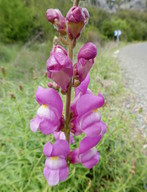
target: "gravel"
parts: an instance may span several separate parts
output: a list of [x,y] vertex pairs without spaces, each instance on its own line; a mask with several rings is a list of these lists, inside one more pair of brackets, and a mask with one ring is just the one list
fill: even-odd
[[[132,44],[120,49],[118,53],[114,53],[114,55],[118,54],[118,57],[120,65],[124,72],[125,82],[126,82],[126,86],[130,88],[134,94],[135,100],[133,111],[136,115],[138,122],[137,126],[143,130],[144,134],[146,134],[147,128],[147,42],[144,43]],[[129,103],[128,103],[126,107],[133,105]]]

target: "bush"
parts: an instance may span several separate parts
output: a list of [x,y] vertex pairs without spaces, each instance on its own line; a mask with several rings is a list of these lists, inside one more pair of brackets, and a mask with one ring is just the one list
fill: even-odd
[[0,0],[0,28],[1,28],[0,32],[0,36],[2,40],[2,41],[6,42],[23,41],[27,40],[29,38],[31,30],[34,28],[33,20],[33,16],[31,13],[31,12],[28,7],[25,6],[24,1],[16,0],[11,1],[7,0]]
[[82,35],[81,36],[81,40],[85,42],[91,41],[92,42],[99,42],[102,46],[104,41],[105,42],[107,40],[108,40],[107,36],[104,35],[98,30],[99,29],[91,25],[88,26],[87,25]]

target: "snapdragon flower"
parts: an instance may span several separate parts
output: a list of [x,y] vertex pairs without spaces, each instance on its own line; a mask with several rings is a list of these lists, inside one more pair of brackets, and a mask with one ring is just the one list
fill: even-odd
[[[99,110],[98,112],[98,108],[102,107],[104,104],[104,97],[100,94],[97,95],[99,96],[96,96],[91,93],[89,94],[85,94],[80,97],[76,104],[75,108],[73,108],[73,118],[71,121],[74,125],[73,129],[72,127],[72,132],[76,135],[78,135],[82,133],[84,133],[88,136],[93,137],[100,134],[102,130],[101,129],[100,123],[101,121],[101,116]],[[86,102],[86,106],[85,104]]]
[[58,184],[59,181],[63,181],[67,178],[69,173],[69,169],[67,165],[66,158],[70,151],[68,142],[64,140],[58,140],[52,145],[50,142],[46,143],[43,149],[43,152],[44,154],[47,158],[45,162],[44,174],[47,181],[49,185],[53,186]]
[[38,110],[37,109],[37,114],[35,118],[30,121],[30,126],[32,131],[35,132],[40,128],[40,131],[44,134],[50,134],[61,129],[62,116],[63,104],[61,98],[57,92],[54,89],[50,88],[46,88],[46,89],[40,86],[39,86],[36,92],[36,99],[40,106]]
[[51,51],[49,59],[47,61],[46,65],[47,69],[47,73],[48,77],[54,81],[65,91],[67,91],[68,86],[71,79],[73,75],[73,71],[72,62],[70,58],[68,56],[67,52],[63,47],[59,45],[55,45]]
[[97,151],[96,147],[95,147],[101,139],[102,137],[101,133],[98,137],[86,137],[80,142],[79,146],[80,147],[76,149],[71,152],[70,151],[69,159],[71,163],[75,164],[80,163],[85,167],[89,169],[90,169],[95,165],[98,163],[99,159],[99,153]]

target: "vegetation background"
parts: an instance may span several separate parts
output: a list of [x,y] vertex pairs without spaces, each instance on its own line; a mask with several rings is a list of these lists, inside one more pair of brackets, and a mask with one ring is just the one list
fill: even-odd
[[[129,11],[120,11],[114,14],[109,13],[93,6],[88,7],[90,14],[90,20],[82,35],[75,51],[75,56],[84,42],[92,41],[101,45],[94,67],[90,73],[91,79],[90,88],[95,94],[99,91],[105,96],[106,104],[101,110],[103,120],[108,125],[108,129],[107,133],[99,144],[97,148],[100,153],[100,162],[93,169],[88,170],[80,165],[70,166],[70,172],[69,177],[66,182],[61,183],[57,186],[52,188],[48,186],[43,174],[45,158],[42,154],[42,150],[45,143],[49,140],[54,141],[51,136],[42,135],[39,131],[35,134],[31,132],[29,122],[35,115],[38,106],[35,100],[35,92],[39,84],[46,87],[48,80],[45,75],[45,63],[49,55],[52,45],[52,39],[57,33],[47,21],[45,16],[46,8],[60,8],[64,16],[68,10],[72,5],[71,1],[63,0],[15,0],[11,1],[5,0],[0,0],[0,64],[1,68],[0,81],[0,174],[0,192],[12,191],[21,192],[54,192],[69,192],[141,192],[145,192],[147,188],[147,179],[146,175],[147,171],[145,152],[144,153],[145,140],[141,131],[134,128],[137,123],[135,117],[132,113],[131,109],[125,107],[132,93],[124,87],[122,72],[118,65],[117,60],[112,57],[113,53],[117,48],[115,43],[109,43],[113,38],[113,31],[116,29],[121,29],[123,33],[121,37],[122,41],[134,41],[147,40],[147,13],[143,12]],[[78,143],[79,139],[78,137],[75,142]]]
[[[29,40],[36,35],[43,39],[52,39],[55,34],[55,30],[47,23],[45,15],[47,7],[59,8],[62,12],[65,17],[67,12],[71,6],[71,1],[69,0],[37,0],[15,0],[11,1],[7,0],[0,0],[0,37],[1,41],[9,43],[13,43],[16,41],[22,41],[24,42]],[[114,30],[118,29],[122,29],[122,35],[121,39],[126,41],[143,40],[147,40],[147,12],[142,12],[126,10],[121,10],[116,13],[111,14],[102,9],[92,5],[88,8],[90,16],[89,24],[84,33],[81,39],[89,41],[89,39],[93,41],[98,40],[101,42],[105,40],[113,39],[113,34]]]

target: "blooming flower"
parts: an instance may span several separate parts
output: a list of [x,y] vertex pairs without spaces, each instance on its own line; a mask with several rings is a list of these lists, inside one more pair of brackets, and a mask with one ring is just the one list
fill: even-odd
[[53,24],[58,31],[61,35],[66,35],[66,19],[65,19],[60,11],[61,10],[55,9],[48,9],[46,12],[46,16],[48,21]]
[[62,115],[63,105],[61,98],[57,92],[54,89],[50,88],[46,88],[46,89],[39,86],[36,92],[36,99],[37,101],[40,105],[39,109],[37,110],[37,114],[35,118],[30,121],[30,126],[32,131],[35,132],[40,128],[40,131],[44,134],[49,134],[55,131],[61,130],[60,129],[62,119]]
[[83,29],[88,20],[89,14],[86,8],[84,9],[83,9],[79,6],[73,6],[69,11],[67,14],[66,18],[67,22],[67,32],[70,39],[75,39],[79,37],[81,32]]
[[[72,108],[74,115],[73,114],[73,119],[71,119],[71,121],[74,125],[73,129],[72,127],[72,132],[76,135],[78,135],[82,133],[82,132],[86,134],[87,136],[92,137],[93,137],[100,134],[102,130],[101,120],[101,116],[98,110],[96,109],[102,107],[104,103],[104,98],[99,92],[98,96],[96,96],[91,93],[90,94],[86,94],[81,96],[76,103]],[[85,104],[86,102],[86,106]]]
[[79,76],[79,80],[82,81],[86,78],[87,75],[94,63],[94,58],[96,57],[97,53],[97,49],[95,45],[93,43],[89,42],[90,43],[86,43],[80,50],[78,54],[78,60],[74,67],[74,74]]
[[82,163],[83,166],[89,169],[91,169],[94,165],[98,163],[99,159],[99,153],[97,151],[96,147],[95,147],[101,139],[102,137],[101,133],[99,136],[93,138],[91,137],[86,137],[80,142],[79,147],[79,148],[72,151],[69,156],[70,162],[74,164],[81,163]]
[[63,47],[59,45],[55,45],[52,50],[50,54],[49,60],[48,58],[46,65],[47,67],[47,73],[48,77],[54,81],[65,91],[67,91],[68,86],[71,79],[73,75],[73,71],[72,62],[70,58],[68,56],[67,52]]
[[57,140],[53,145],[49,142],[45,144],[43,151],[44,155],[47,156],[46,162],[45,163],[44,174],[47,181],[49,185],[53,186],[58,184],[59,181],[63,181],[67,178],[69,173],[69,169],[67,165],[66,158],[70,151],[68,142],[64,140]]

